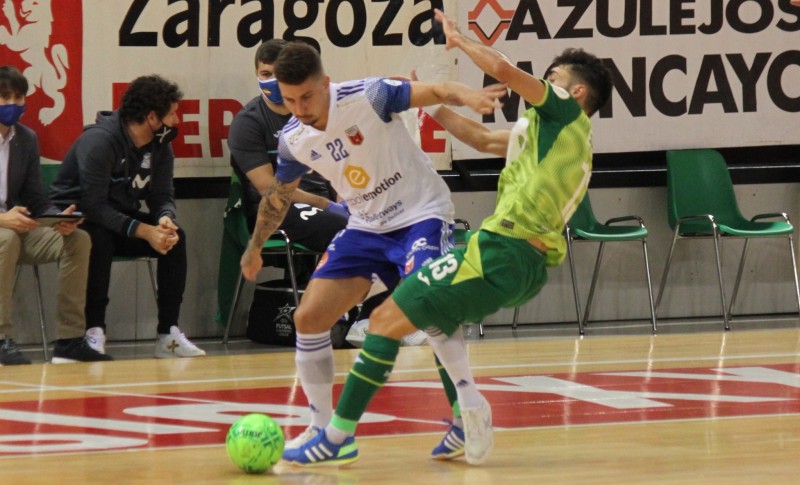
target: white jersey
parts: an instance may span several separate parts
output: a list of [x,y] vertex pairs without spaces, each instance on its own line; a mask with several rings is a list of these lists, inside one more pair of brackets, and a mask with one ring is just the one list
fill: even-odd
[[311,168],[328,179],[341,198],[347,201],[351,214],[347,227],[377,233],[384,233],[402,228],[426,219],[437,218],[452,223],[454,210],[447,185],[435,170],[429,157],[415,144],[397,113],[410,109],[410,83],[380,78],[368,78],[362,80],[330,85],[331,100],[326,132],[303,124],[293,117],[285,126],[279,138],[277,179],[284,183],[292,182]]

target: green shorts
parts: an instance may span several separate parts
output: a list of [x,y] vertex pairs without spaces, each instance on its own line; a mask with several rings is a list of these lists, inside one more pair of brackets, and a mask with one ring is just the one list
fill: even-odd
[[395,289],[392,297],[411,322],[420,329],[436,328],[451,336],[461,323],[476,322],[504,307],[514,307],[525,303],[537,294],[547,281],[546,256],[524,240],[510,238],[482,230],[472,234],[465,248],[458,248],[435,260],[407,278]]

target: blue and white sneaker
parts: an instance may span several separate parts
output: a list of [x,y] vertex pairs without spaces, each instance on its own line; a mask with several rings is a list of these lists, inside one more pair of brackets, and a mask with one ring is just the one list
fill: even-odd
[[339,446],[328,441],[324,430],[323,430],[307,442],[299,447],[294,449],[284,450],[282,459],[292,465],[307,466],[342,466],[355,462],[358,458],[358,448],[356,443],[354,437],[350,436]]
[[458,457],[464,454],[465,438],[463,430],[448,420],[450,426],[442,441],[432,450],[431,457],[435,460],[450,460]]

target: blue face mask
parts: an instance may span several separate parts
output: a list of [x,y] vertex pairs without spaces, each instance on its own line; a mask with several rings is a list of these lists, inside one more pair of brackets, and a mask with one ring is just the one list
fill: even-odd
[[278,84],[277,80],[274,78],[265,81],[257,78],[258,83],[264,98],[274,104],[283,104],[283,100]]
[[9,104],[4,105],[0,105],[0,124],[7,126],[11,126],[17,123],[22,116],[25,111],[25,105]]

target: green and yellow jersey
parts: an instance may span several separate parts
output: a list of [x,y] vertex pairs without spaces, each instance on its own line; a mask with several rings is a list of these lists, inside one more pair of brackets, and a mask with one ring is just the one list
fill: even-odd
[[483,221],[481,229],[517,239],[539,238],[547,248],[547,266],[555,266],[562,262],[566,254],[566,243],[563,233],[565,225],[585,196],[592,170],[591,122],[578,103],[563,89],[546,82],[546,93],[541,103],[526,111],[511,130],[505,168],[501,172],[498,187],[497,206],[494,213]]

